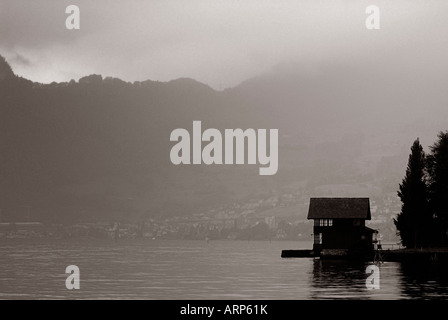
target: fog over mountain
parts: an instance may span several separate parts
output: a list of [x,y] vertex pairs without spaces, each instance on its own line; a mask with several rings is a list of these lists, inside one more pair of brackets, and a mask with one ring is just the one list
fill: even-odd
[[[145,81],[132,83],[99,75],[89,75],[76,81],[60,83],[40,84],[15,76],[5,59],[0,59],[0,205],[3,220],[67,221],[159,217],[190,214],[212,207],[287,188],[315,196],[393,196],[404,173],[410,145],[419,136],[424,148],[433,143],[438,132],[448,128],[448,92],[445,87],[448,74],[442,66],[439,72],[427,72],[404,62],[395,64],[379,61],[376,68],[365,68],[360,64],[323,63],[314,65],[295,63],[280,64],[270,72],[248,80],[233,88],[217,91],[193,79],[183,78],[167,82]],[[258,176],[258,165],[173,165],[170,160],[170,132],[177,128],[191,129],[193,120],[201,120],[203,128],[279,129],[279,170],[275,176]]]

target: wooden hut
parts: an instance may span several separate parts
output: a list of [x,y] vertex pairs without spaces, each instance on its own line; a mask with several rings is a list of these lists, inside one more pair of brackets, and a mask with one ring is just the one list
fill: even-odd
[[313,250],[315,255],[320,255],[321,257],[332,256],[338,257],[343,256],[353,256],[372,253],[373,249],[373,241],[378,231],[365,226],[365,221],[371,219],[369,198],[311,198],[308,215],[308,219],[314,219],[314,224],[313,233],[314,239]]

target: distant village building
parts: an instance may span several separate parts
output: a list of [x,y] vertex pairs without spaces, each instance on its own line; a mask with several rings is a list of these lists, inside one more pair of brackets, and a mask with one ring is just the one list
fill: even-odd
[[41,235],[45,232],[45,228],[43,224],[38,222],[14,222],[8,223],[0,222],[0,238],[7,236],[14,238],[25,238],[33,236]]
[[344,256],[362,254],[373,250],[373,242],[378,231],[365,226],[365,221],[371,219],[371,215],[369,198],[311,198],[309,208],[308,219],[314,219],[314,225],[313,232],[314,240],[313,249],[316,255],[327,256]]

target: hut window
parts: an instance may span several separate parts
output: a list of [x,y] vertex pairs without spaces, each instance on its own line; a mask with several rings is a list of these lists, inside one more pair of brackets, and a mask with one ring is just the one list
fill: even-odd
[[332,219],[320,219],[320,221],[319,225],[322,226],[332,226],[333,222]]

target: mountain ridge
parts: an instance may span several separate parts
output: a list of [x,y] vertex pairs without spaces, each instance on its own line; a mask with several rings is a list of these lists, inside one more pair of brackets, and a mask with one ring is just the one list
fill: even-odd
[[[443,106],[446,94],[434,87],[430,91],[437,98],[422,112],[419,104],[424,98],[414,99],[431,85],[427,85],[409,93],[402,89],[394,93],[390,86],[394,78],[383,84],[381,71],[368,75],[355,68],[325,66],[311,76],[300,69],[263,75],[261,80],[251,79],[236,87],[222,91],[217,91],[193,79],[183,78],[162,82],[149,80],[132,82],[93,74],[71,82],[39,84],[10,74],[13,70],[2,65],[7,79],[0,83],[0,207],[5,220],[29,219],[69,221],[79,219],[116,219],[186,215],[232,203],[248,197],[255,197],[300,184],[307,185],[306,190],[294,190],[310,196],[325,195],[325,190],[340,190],[337,195],[345,195],[341,186],[363,184],[372,185],[372,194],[393,195],[404,171],[409,147],[417,136],[429,145],[439,130],[448,127]],[[177,128],[191,130],[193,120],[201,120],[204,128],[267,128],[279,128],[279,172],[273,177],[258,177],[258,166],[245,165],[175,166],[169,160],[171,131]],[[423,78],[399,84],[404,88],[414,88],[417,84],[427,80]],[[350,188],[361,190],[366,197],[365,188]],[[400,113],[407,112],[407,102],[410,115]]]
[[15,77],[15,75],[11,67],[4,57],[1,54],[0,57],[0,81],[11,79],[14,77]]

